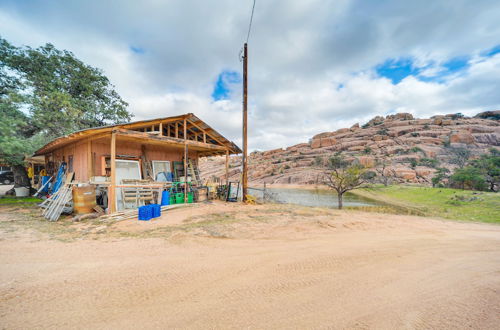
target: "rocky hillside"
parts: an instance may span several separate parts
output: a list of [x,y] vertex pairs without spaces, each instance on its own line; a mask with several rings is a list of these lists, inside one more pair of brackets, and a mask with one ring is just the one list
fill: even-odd
[[[474,158],[486,152],[492,147],[500,149],[500,111],[487,111],[479,114],[472,118],[465,117],[460,114],[441,115],[419,120],[408,113],[400,113],[384,117],[378,116],[361,126],[358,124],[332,132],[326,132],[316,135],[307,143],[301,143],[287,148],[251,153],[249,157],[249,179],[250,183],[312,184],[321,182],[328,158],[340,151],[348,160],[357,161],[366,166],[380,170],[381,164],[385,163],[385,173],[391,177],[394,182],[430,183],[437,168],[444,167],[452,170],[456,165],[460,151],[467,149],[470,153],[470,157]],[[213,176],[223,177],[225,169],[225,157],[214,157],[200,160],[201,177],[208,178]],[[229,173],[231,180],[239,180],[241,167],[241,157],[231,157]]]

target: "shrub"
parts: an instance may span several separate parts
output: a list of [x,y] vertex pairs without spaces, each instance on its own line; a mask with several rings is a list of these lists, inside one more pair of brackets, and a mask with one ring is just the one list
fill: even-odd
[[372,152],[372,148],[368,146],[365,146],[364,151],[365,154],[370,154]]
[[324,162],[322,157],[320,156],[315,156],[313,164],[316,166],[322,166]]
[[388,130],[387,128],[383,128],[377,131],[378,136],[379,135],[388,135]]
[[466,117],[461,113],[457,113],[455,114],[454,114],[450,117],[454,120],[460,119]]
[[423,158],[419,161],[419,165],[424,166],[435,168],[439,163],[440,162],[436,159],[427,158]]

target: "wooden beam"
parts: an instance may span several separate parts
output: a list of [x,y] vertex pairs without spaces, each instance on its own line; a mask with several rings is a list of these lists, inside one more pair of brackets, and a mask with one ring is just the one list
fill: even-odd
[[188,177],[187,168],[188,154],[187,135],[187,123],[185,117],[183,121],[184,137],[185,148],[184,151],[184,199],[184,203],[187,203],[187,185]]
[[193,122],[189,121],[193,126],[198,128],[200,130],[206,134],[208,134],[210,138],[211,138],[222,145],[223,146],[227,145],[216,138],[210,135],[207,131],[207,130],[204,129],[199,126]]
[[92,176],[94,176],[93,173],[93,168],[92,145],[92,141],[93,140],[89,139],[87,141],[87,180],[90,181]]
[[138,140],[146,140],[146,143],[152,144],[165,145],[169,145],[176,146],[182,148],[184,144],[188,144],[191,149],[199,151],[213,151],[215,152],[220,151],[224,152],[227,147],[220,146],[212,144],[200,142],[189,140],[179,139],[165,136],[161,137],[156,134],[153,134],[149,132],[145,133],[131,130],[119,129],[112,131],[121,137],[119,139]]
[[184,149],[184,203],[187,203],[187,199],[188,175],[187,171],[188,157],[188,145],[186,142]]
[[167,127],[167,136],[171,137],[170,136],[170,132],[171,134],[170,129],[170,124],[168,124]]
[[116,193],[115,189],[116,183],[116,132],[112,132],[111,137],[111,154],[110,158],[111,166],[111,178],[109,190],[108,195],[108,207],[109,213],[116,213]]
[[159,136],[163,136],[163,125],[160,121],[159,126]]
[[183,136],[184,140],[187,140],[187,132],[186,119],[184,119],[183,122]]
[[175,124],[175,138],[178,138],[179,127],[178,126],[179,123],[177,121]]
[[206,134],[207,133],[203,132],[203,142],[206,143]]
[[226,153],[225,166],[225,173],[226,185],[228,185],[229,181],[229,151],[230,150],[226,149]]

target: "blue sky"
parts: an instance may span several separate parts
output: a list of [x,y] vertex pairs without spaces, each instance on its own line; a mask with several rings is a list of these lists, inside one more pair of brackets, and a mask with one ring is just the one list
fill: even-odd
[[[377,115],[398,112],[409,112],[419,118],[437,114],[461,112],[469,116],[481,111],[500,109],[500,23],[500,1],[483,0],[385,1],[339,0],[274,0],[257,2],[249,46],[249,119],[250,148],[262,150],[283,147],[306,141],[315,134],[365,122]],[[0,4],[0,35],[16,45],[39,46],[49,42],[61,49],[70,50],[83,61],[103,70],[138,120],[193,112],[227,137],[241,145],[241,64],[239,54],[245,40],[252,1],[217,0],[211,1],[186,0],[102,1],[95,0],[62,2],[39,0],[22,1],[2,0]]]
[[232,90],[236,87],[241,87],[241,76],[238,72],[234,71],[227,71],[225,70],[220,73],[217,78],[216,82],[215,82],[213,91],[211,96],[214,101],[230,99],[231,94]]

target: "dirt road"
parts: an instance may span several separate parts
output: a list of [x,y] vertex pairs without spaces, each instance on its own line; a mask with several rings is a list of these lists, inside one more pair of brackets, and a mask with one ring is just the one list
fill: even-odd
[[[131,220],[105,227],[82,224],[57,224],[63,228],[77,228],[66,241],[64,234],[51,235],[35,226],[23,227],[5,225],[13,215],[0,214],[1,229],[0,256],[0,323],[2,328],[100,328],[104,329],[161,328],[366,328],[389,329],[399,328],[484,329],[498,328],[500,321],[500,226],[444,221],[416,217],[280,206],[252,207],[214,205],[174,211],[153,223],[141,223]],[[86,232],[96,236],[75,235]]]

